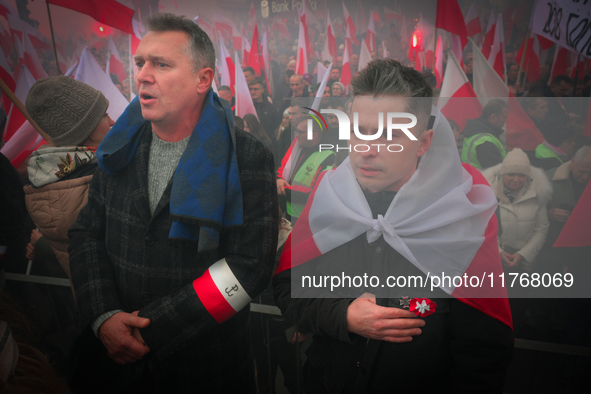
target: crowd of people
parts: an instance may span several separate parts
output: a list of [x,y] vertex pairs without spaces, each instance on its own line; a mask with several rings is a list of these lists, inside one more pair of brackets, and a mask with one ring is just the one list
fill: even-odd
[[[586,104],[571,98],[589,97],[591,70],[578,81],[561,74],[548,81],[549,65],[540,65],[540,81],[517,82],[519,69],[514,61],[518,38],[507,43],[508,85],[545,140],[533,150],[507,149],[505,125],[510,111],[505,100],[489,100],[478,118],[469,119],[463,129],[435,108],[438,93],[431,70],[416,71],[395,25],[378,28],[377,37],[387,48],[371,53],[372,60],[365,69],[358,69],[359,55],[350,56],[352,82],[346,86],[341,81],[344,36],[337,33],[338,55],[321,94],[314,57],[304,75],[296,74],[296,27],[289,24],[291,39],[275,34],[269,44],[271,73],[257,76],[253,68],[242,68],[256,113],[235,117],[232,87],[217,84],[217,94],[210,88],[216,76],[216,49],[205,33],[189,20],[169,14],[155,14],[145,23],[148,31],[135,55],[135,85],[110,75],[123,96],[138,95],[115,124],[107,114],[108,101],[101,92],[64,75],[36,81],[26,99],[27,112],[52,140],[29,157],[24,190],[15,168],[2,159],[2,268],[20,272],[28,259],[59,265],[71,284],[71,303],[76,306],[77,329],[72,335],[68,386],[74,392],[187,392],[198,389],[208,391],[273,392],[269,378],[280,365],[288,391],[297,392],[297,375],[304,373],[305,392],[369,392],[405,387],[404,391],[418,390],[412,378],[402,383],[389,367],[400,364],[415,371],[426,367],[434,378],[421,383],[423,392],[502,392],[516,337],[590,347],[591,320],[574,310],[588,306],[588,300],[573,300],[566,309],[557,298],[544,302],[546,295],[521,288],[487,304],[450,297],[443,288],[426,298],[434,312],[413,312],[403,294],[380,296],[364,286],[354,295],[311,293],[299,299],[291,285],[293,277],[339,269],[384,275],[383,266],[392,265],[396,275],[426,276],[419,249],[425,248],[434,260],[453,257],[468,264],[482,246],[498,248],[498,259],[486,264],[505,273],[567,273],[588,278],[589,247],[553,247],[591,180],[591,142],[584,134]],[[400,142],[404,153],[334,149],[340,144],[338,116],[324,112],[326,125],[309,121],[307,108],[318,95],[322,110],[368,113],[393,105],[375,100],[370,107],[358,97],[417,97],[417,126],[411,130],[418,141]],[[0,312],[0,365],[10,366],[0,377],[0,389],[16,393],[32,374],[47,380],[46,393],[66,390],[41,353],[32,350],[26,323]],[[471,216],[444,218],[435,202],[421,200],[424,184],[442,185],[437,198],[447,198],[443,190],[461,190],[458,180],[467,172],[478,185],[491,185],[486,200],[461,206]],[[442,244],[467,243],[466,252],[428,246],[431,233],[401,227],[401,219],[391,212],[405,204],[410,219],[431,211],[428,223],[448,226]],[[279,306],[284,318],[249,325],[249,304],[252,300]],[[295,343],[311,342],[305,369],[295,363]],[[362,230],[333,240],[329,221]],[[325,38],[319,25],[309,32],[315,47],[321,53]],[[472,82],[472,58],[469,46],[464,53],[464,72]],[[90,50],[102,67],[107,63],[104,45]],[[321,246],[311,235],[323,232],[331,247]],[[342,181],[346,197],[329,188]],[[362,117],[363,131],[378,126]],[[264,349],[267,334],[271,341],[270,359]],[[321,219],[314,215],[323,208],[332,214]],[[468,238],[467,228],[486,241]],[[185,47],[190,43],[198,49],[189,55]],[[489,238],[491,225],[499,230]]]

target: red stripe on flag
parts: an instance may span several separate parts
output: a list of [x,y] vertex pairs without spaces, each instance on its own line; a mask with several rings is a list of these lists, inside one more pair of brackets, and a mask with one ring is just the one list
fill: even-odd
[[132,20],[135,11],[121,4],[114,0],[47,0],[47,3],[52,4],[73,10],[90,16],[99,22],[118,29],[130,34],[134,34]]
[[194,290],[206,309],[216,321],[220,324],[232,317],[236,312],[225,299],[215,284],[208,269],[202,276],[193,281]]

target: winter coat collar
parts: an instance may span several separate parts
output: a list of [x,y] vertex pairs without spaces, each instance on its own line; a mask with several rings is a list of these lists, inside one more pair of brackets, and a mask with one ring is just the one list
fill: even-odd
[[[535,167],[531,167],[531,171],[526,191],[512,203],[515,204],[525,201],[532,198],[537,198],[541,204],[545,204],[550,201],[552,194],[552,186],[545,173],[542,169]],[[487,169],[483,173],[483,174],[495,192],[495,194],[501,203],[510,205],[511,203],[503,192],[503,185],[502,176],[500,173],[502,163]]]

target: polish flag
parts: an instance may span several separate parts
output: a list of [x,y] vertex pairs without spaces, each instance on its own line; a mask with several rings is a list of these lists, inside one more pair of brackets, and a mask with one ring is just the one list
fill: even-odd
[[104,72],[94,57],[86,46],[81,55],[80,62],[76,71],[75,79],[88,85],[102,92],[109,102],[108,112],[110,117],[115,121],[119,118],[129,104],[129,103],[112,81],[110,77]]
[[337,53],[337,48],[336,41],[328,8],[327,10],[327,25],[326,38],[324,48],[322,54],[322,59],[332,62],[336,61]]
[[316,68],[317,81],[318,80],[322,80],[324,77],[327,71],[327,68],[320,62],[318,62]]
[[302,76],[308,72],[308,53],[306,47],[305,32],[305,28],[302,22],[300,20],[300,26],[298,44],[296,63],[295,73]]
[[448,60],[437,105],[446,118],[454,120],[459,126],[462,132],[468,119],[478,118],[482,112],[482,106],[475,93],[459,62],[452,52],[448,54]]
[[251,45],[248,41],[248,39],[244,36],[242,36],[242,67],[246,67],[247,63],[248,64],[250,52],[251,50]]
[[488,22],[488,24],[481,48],[482,53],[486,59],[490,54],[492,45],[494,41],[495,37],[495,33],[497,24],[497,16],[494,7],[492,7]]
[[[497,28],[495,31],[495,35],[494,39],[488,59],[488,60],[491,65],[502,79],[504,79],[506,65],[505,58],[505,46],[503,29]],[[503,26],[503,18],[502,14],[499,14],[496,25],[499,27]]]
[[473,44],[473,85],[475,93],[479,97],[482,104],[485,105],[491,98],[498,98],[506,100],[509,96],[509,90],[504,81],[484,56],[484,54]]
[[10,15],[15,16],[13,17],[18,17],[18,14],[16,10],[15,10],[3,0],[0,0],[0,16],[2,16],[6,18]]
[[591,246],[591,221],[587,220],[591,217],[591,187],[589,182],[585,188],[571,215],[569,217],[553,247],[582,247]]
[[[585,74],[585,63],[584,58],[582,58],[579,54],[575,54],[577,55],[574,55],[574,61],[572,61],[573,66],[571,71],[570,76],[571,79],[575,79],[575,77],[582,80],[584,78]],[[572,55],[574,54],[571,54],[571,61],[572,59]]]
[[436,88],[440,88],[442,83],[443,75],[443,54],[442,41],[441,36],[438,36],[438,39],[435,60],[435,67],[434,72],[436,79]]
[[0,47],[4,55],[5,54],[9,54],[12,48],[13,44],[9,34],[5,31],[3,26],[4,25],[0,24]]
[[357,0],[356,22],[356,25],[359,26],[359,30],[362,32],[367,30],[366,20],[366,16],[365,14],[363,5],[360,0]]
[[402,22],[403,16],[403,15],[392,10],[388,8],[384,7],[385,20],[388,21],[395,21]]
[[[0,50],[0,79],[5,82],[9,89],[14,92],[16,88],[16,82],[12,74],[11,69],[7,60],[6,56]],[[8,97],[3,91],[2,96],[4,105],[4,109],[7,115],[11,107],[12,103]]]
[[132,22],[135,11],[123,5],[115,0],[46,0],[48,4],[52,4],[66,8],[88,15],[99,22],[118,29],[129,34],[133,34],[133,27]]
[[[353,42],[353,38],[350,30],[349,25],[346,25],[345,43],[345,47],[347,47],[349,51],[349,53],[353,53],[352,42]],[[362,42],[364,42],[363,39]]]
[[372,61],[370,52],[369,51],[365,43],[366,42],[362,40],[361,45],[359,58],[358,71],[362,70]]
[[550,73],[550,77],[548,81],[548,85],[550,85],[553,79],[558,75],[567,75],[567,60],[569,52],[565,47],[558,46],[555,52],[552,67]]
[[258,42],[259,41],[258,34],[258,29],[255,23],[251,49],[249,52],[248,61],[247,65],[253,68],[255,72],[256,77],[261,77],[261,67],[263,66],[261,61],[260,48]]
[[48,144],[31,124],[29,121],[25,121],[17,130],[11,138],[0,150],[10,161],[12,165],[16,168],[20,167],[30,156],[32,152],[38,149],[42,145]]
[[[21,65],[19,75],[14,93],[23,105],[26,103],[26,99],[32,86],[36,81],[32,74],[31,74],[26,65]],[[16,132],[25,122],[27,118],[13,104],[7,114],[7,119],[2,140],[9,141]]]
[[[253,114],[258,120],[258,116],[251,97],[248,85],[244,76],[243,69],[240,67],[236,67],[235,78],[236,83],[235,106],[235,115],[243,118],[247,114]],[[235,53],[235,59],[237,65],[239,60],[237,51]]]
[[349,52],[347,47],[345,47],[343,55],[342,67],[341,71],[340,82],[345,86],[348,91],[349,88],[347,87],[349,87],[352,75],[350,65],[350,57]]
[[145,30],[144,26],[138,21],[136,19],[132,19],[133,28],[134,34],[130,35],[131,39],[131,52],[132,56],[136,53],[137,49],[142,38],[142,33],[146,31]]
[[111,37],[109,37],[109,50],[110,54],[109,63],[109,72],[112,74],[116,74],[120,82],[124,81],[127,77],[125,70],[118,51]]
[[266,28],[264,28],[261,43],[262,52],[261,56],[263,65],[265,70],[265,78],[269,94],[273,94],[271,93],[274,92],[273,79],[271,75],[271,70],[269,62],[268,41],[268,32]]
[[20,43],[17,39],[17,46],[19,49],[19,61],[26,65],[29,70],[33,76],[36,80],[49,77],[43,68],[36,51],[31,42],[28,35],[24,35],[22,45],[19,46]]
[[242,49],[242,36],[240,32],[234,23],[229,19],[221,14],[214,12],[214,23],[215,29],[225,34],[227,38],[232,40],[234,50],[238,50]]
[[343,1],[343,9],[344,21],[348,28],[350,32],[350,36],[353,44],[355,45],[359,45],[359,43],[356,37],[356,30],[355,25],[352,18]]
[[[410,263],[426,275],[442,277],[443,273],[450,276],[482,277],[491,272],[494,278],[503,273],[497,243],[498,222],[494,214],[497,203],[494,193],[480,172],[469,165],[460,163],[448,122],[438,110],[434,108],[435,119],[433,141],[413,178],[399,191],[393,204],[407,208],[401,217],[396,209],[389,209],[385,215],[374,220],[362,190],[357,182],[348,158],[334,170],[325,171],[317,182],[299,219],[285,244],[275,275],[291,269],[291,275],[300,275],[299,266],[336,248],[360,236],[366,237],[369,243],[381,237]],[[458,300],[512,327],[511,314],[505,288],[483,281],[481,287],[472,287],[468,284],[442,284],[441,289]]]
[[[313,45],[311,41],[308,26],[309,21],[310,23],[310,16],[307,9],[305,0],[302,3],[302,7],[300,17],[300,22],[303,27],[304,31],[305,48],[306,48],[308,54],[314,53],[314,49]],[[301,33],[300,36],[301,38]]]
[[8,15],[7,18],[10,28],[11,34],[15,35],[22,41],[24,41],[24,37],[28,36],[32,45],[36,48],[40,50],[51,50],[52,48],[45,40],[42,34],[36,29],[21,19],[17,16],[12,15]]
[[515,11],[512,5],[510,3],[502,13],[504,22],[504,38],[505,36],[508,41],[510,41],[513,29],[514,23],[514,17]]
[[520,65],[523,61],[523,68],[526,72],[527,77],[530,82],[536,81],[540,79],[540,58],[541,48],[539,39],[537,34],[533,34],[533,37],[528,38],[528,45],[525,58],[522,60],[525,43],[525,39],[524,42],[519,49],[515,57],[515,62]]
[[[461,43],[460,53],[466,45],[468,36],[465,21],[461,10],[457,0],[437,0],[437,6],[435,27],[447,31],[453,35],[459,36]],[[458,55],[454,49],[454,54]]]
[[286,27],[284,22],[279,19],[277,15],[275,15],[272,26],[271,27],[271,31],[275,31],[279,32],[281,36],[287,39],[290,39],[290,34],[288,28]]
[[365,38],[365,42],[370,52],[375,51],[377,51],[376,40],[376,36],[374,19],[374,15],[373,11],[370,15],[367,31]]
[[482,33],[482,29],[479,16],[476,5],[476,1],[473,1],[471,6],[465,18],[465,22],[467,34],[470,38],[477,34]]
[[[221,63],[221,85],[229,86],[231,90],[232,96],[235,96],[235,90],[236,78],[235,80],[236,70],[235,72],[236,67],[234,62],[231,57],[224,43],[223,36],[222,38],[220,34],[219,40]],[[241,63],[237,63],[238,65]]]
[[251,2],[251,6],[249,11],[249,15],[248,26],[249,31],[253,30],[257,24],[256,17],[256,11],[253,2]]

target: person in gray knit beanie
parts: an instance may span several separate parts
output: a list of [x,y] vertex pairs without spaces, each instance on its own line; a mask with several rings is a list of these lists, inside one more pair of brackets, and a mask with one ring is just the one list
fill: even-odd
[[74,146],[81,145],[90,136],[106,113],[109,103],[101,92],[83,83],[64,76],[57,76],[38,80],[31,88],[26,100],[26,108],[30,115],[45,133],[50,136],[55,146]]

